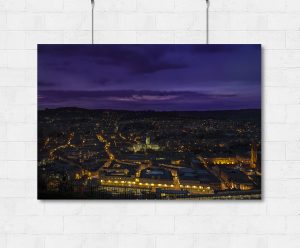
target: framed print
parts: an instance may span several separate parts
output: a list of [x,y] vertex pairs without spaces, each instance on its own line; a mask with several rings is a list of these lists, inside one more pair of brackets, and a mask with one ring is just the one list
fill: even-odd
[[215,199],[261,199],[261,45],[86,45],[46,45],[38,45],[38,199],[192,199],[196,200]]

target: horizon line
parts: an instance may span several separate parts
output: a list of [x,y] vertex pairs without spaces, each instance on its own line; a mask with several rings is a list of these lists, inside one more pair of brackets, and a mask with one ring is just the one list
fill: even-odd
[[79,109],[83,110],[108,111],[118,111],[137,112],[207,112],[226,111],[235,111],[254,110],[260,110],[261,112],[261,108],[250,108],[232,109],[224,109],[206,110],[154,110],[150,109],[146,110],[137,110],[119,109],[111,109],[107,108],[103,109],[99,108],[92,108],[74,107],[66,107],[48,108],[46,107],[42,109],[38,109],[38,111],[52,110],[67,109]]

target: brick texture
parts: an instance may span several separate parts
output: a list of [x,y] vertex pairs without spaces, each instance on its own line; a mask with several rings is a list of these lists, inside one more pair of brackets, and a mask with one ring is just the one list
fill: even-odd
[[[36,201],[36,165],[37,151],[36,146],[37,72],[36,49],[38,43],[90,43],[91,33],[90,0],[0,0],[0,247],[47,248],[54,247],[77,248],[93,247],[118,248],[146,247],[147,248],[181,247],[275,248],[279,247],[294,248],[300,246],[300,124],[300,2],[296,0],[211,0],[210,11],[210,43],[263,43],[263,141],[264,199],[260,201],[245,202],[237,201],[228,202],[216,201],[159,202],[149,201],[140,202],[114,201]],[[96,0],[95,13],[95,43],[205,43],[205,0]]]

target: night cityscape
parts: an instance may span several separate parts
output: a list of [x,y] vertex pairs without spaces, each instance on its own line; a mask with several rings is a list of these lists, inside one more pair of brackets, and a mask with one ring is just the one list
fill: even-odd
[[261,199],[261,61],[261,49],[258,45],[38,45],[38,199],[235,199],[240,200]]

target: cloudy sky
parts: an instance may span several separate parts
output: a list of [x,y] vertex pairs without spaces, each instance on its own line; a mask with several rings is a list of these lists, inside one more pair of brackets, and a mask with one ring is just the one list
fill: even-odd
[[155,110],[160,111],[177,110],[184,111],[242,109],[261,108],[261,53],[259,45],[38,45],[38,97],[39,109],[65,107],[77,107],[97,109]]

